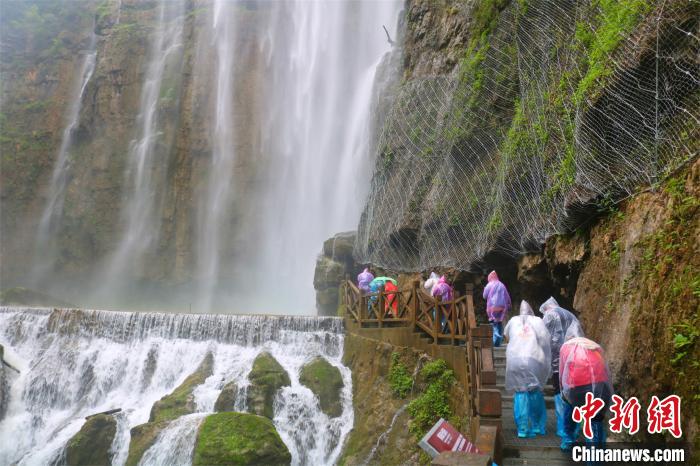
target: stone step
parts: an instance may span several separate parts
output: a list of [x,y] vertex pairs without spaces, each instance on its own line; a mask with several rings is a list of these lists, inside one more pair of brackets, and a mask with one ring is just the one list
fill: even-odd
[[[514,398],[514,394],[502,394],[502,409],[513,409]],[[552,409],[552,415],[554,415],[554,411],[555,406],[554,397],[552,396],[544,396],[545,404],[548,410]]]
[[503,458],[502,466],[544,466],[542,465],[551,466],[567,466],[575,463],[570,459],[556,459],[550,458],[546,459],[542,458],[535,459],[514,457]]

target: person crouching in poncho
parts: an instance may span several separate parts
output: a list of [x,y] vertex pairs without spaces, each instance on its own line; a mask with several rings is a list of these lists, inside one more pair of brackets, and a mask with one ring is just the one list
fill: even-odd
[[[560,378],[562,398],[571,408],[567,411],[572,412],[574,408],[584,406],[586,402],[586,394],[590,392],[596,398],[601,399],[604,403],[603,407],[592,420],[591,424],[593,439],[586,439],[587,444],[597,447],[604,447],[606,439],[605,413],[609,408],[613,393],[610,374],[601,346],[592,340],[583,337],[579,325],[571,325],[568,331],[560,351]],[[565,435],[562,439],[562,449],[568,449],[577,439],[576,425],[569,414],[565,419]]]
[[508,341],[506,356],[506,369],[505,382],[507,390],[515,391],[514,400],[514,415],[518,436],[522,438],[532,437],[546,434],[546,408],[543,393],[543,388],[551,373],[551,366],[550,335],[541,318],[535,316],[533,310],[527,302],[523,300],[520,306],[520,315],[512,318],[508,322],[503,332]]

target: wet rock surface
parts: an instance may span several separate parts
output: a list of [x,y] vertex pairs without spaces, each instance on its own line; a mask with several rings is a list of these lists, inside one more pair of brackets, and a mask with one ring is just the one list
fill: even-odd
[[255,360],[251,371],[248,376],[250,383],[247,392],[247,400],[249,409],[252,413],[272,419],[273,417],[273,406],[274,398],[278,390],[285,386],[290,386],[291,382],[288,374],[275,358],[269,353],[263,351]]
[[196,407],[195,405],[193,391],[197,386],[202,384],[208,377],[212,375],[213,367],[213,355],[208,353],[196,371],[186,378],[184,382],[179,386],[170,394],[155,402],[151,410],[149,419],[149,423],[164,421],[170,421],[183,415],[195,412]]
[[68,465],[75,466],[107,466],[111,465],[111,461],[110,448],[116,434],[117,426],[116,420],[112,415],[106,414],[98,414],[88,418],[78,433],[71,438],[68,443],[66,449],[66,461]]
[[341,392],[344,385],[340,371],[337,367],[333,366],[323,358],[319,357],[302,367],[300,375],[300,382],[307,387],[318,397],[321,409],[325,413],[330,417],[337,417],[342,413]]
[[197,466],[222,465],[258,465],[281,466],[291,464],[291,454],[283,442],[271,421],[264,417],[246,413],[227,412],[210,415],[200,425],[194,450],[193,465]]
[[219,412],[230,411],[234,411],[235,402],[238,396],[238,385],[234,382],[228,382],[223,388],[215,403],[214,407],[214,411]]

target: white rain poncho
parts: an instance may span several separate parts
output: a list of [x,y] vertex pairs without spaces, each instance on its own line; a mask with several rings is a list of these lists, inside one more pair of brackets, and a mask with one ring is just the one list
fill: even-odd
[[610,372],[605,360],[601,346],[592,340],[582,337],[573,337],[564,343],[561,348],[561,366],[560,379],[562,396],[573,406],[582,406],[585,401],[585,394],[590,391],[598,398],[602,399],[608,404],[613,393],[610,376]]
[[425,281],[424,286],[428,293],[432,296],[432,292],[433,288],[437,285],[440,277],[434,272],[431,272],[430,277]]
[[520,315],[512,317],[508,322],[504,330],[504,334],[508,339],[506,358],[506,374],[505,381],[507,390],[519,392],[528,391],[535,389],[542,389],[551,374],[551,364],[550,335],[542,320],[534,315],[532,308],[526,301],[521,301]]
[[569,311],[560,307],[554,298],[552,296],[540,306],[540,311],[543,315],[543,321],[551,336],[551,350],[552,372],[559,372],[559,354],[561,346],[564,343],[567,330],[572,323],[578,324],[578,319]]

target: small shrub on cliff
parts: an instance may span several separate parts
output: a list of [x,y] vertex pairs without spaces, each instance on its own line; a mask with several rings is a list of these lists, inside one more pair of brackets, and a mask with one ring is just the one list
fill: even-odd
[[395,352],[391,354],[391,363],[388,377],[390,386],[394,396],[401,398],[405,398],[411,389],[413,384],[413,380],[406,367],[406,366],[399,361],[399,354]]
[[449,390],[456,379],[452,370],[448,368],[447,364],[443,359],[439,359],[426,364],[421,371],[421,375],[425,380],[428,385],[425,391],[417,398],[410,403],[408,407],[408,411],[412,418],[410,423],[409,430],[418,438],[422,437],[433,424],[440,418],[449,418],[452,413],[449,403]]

